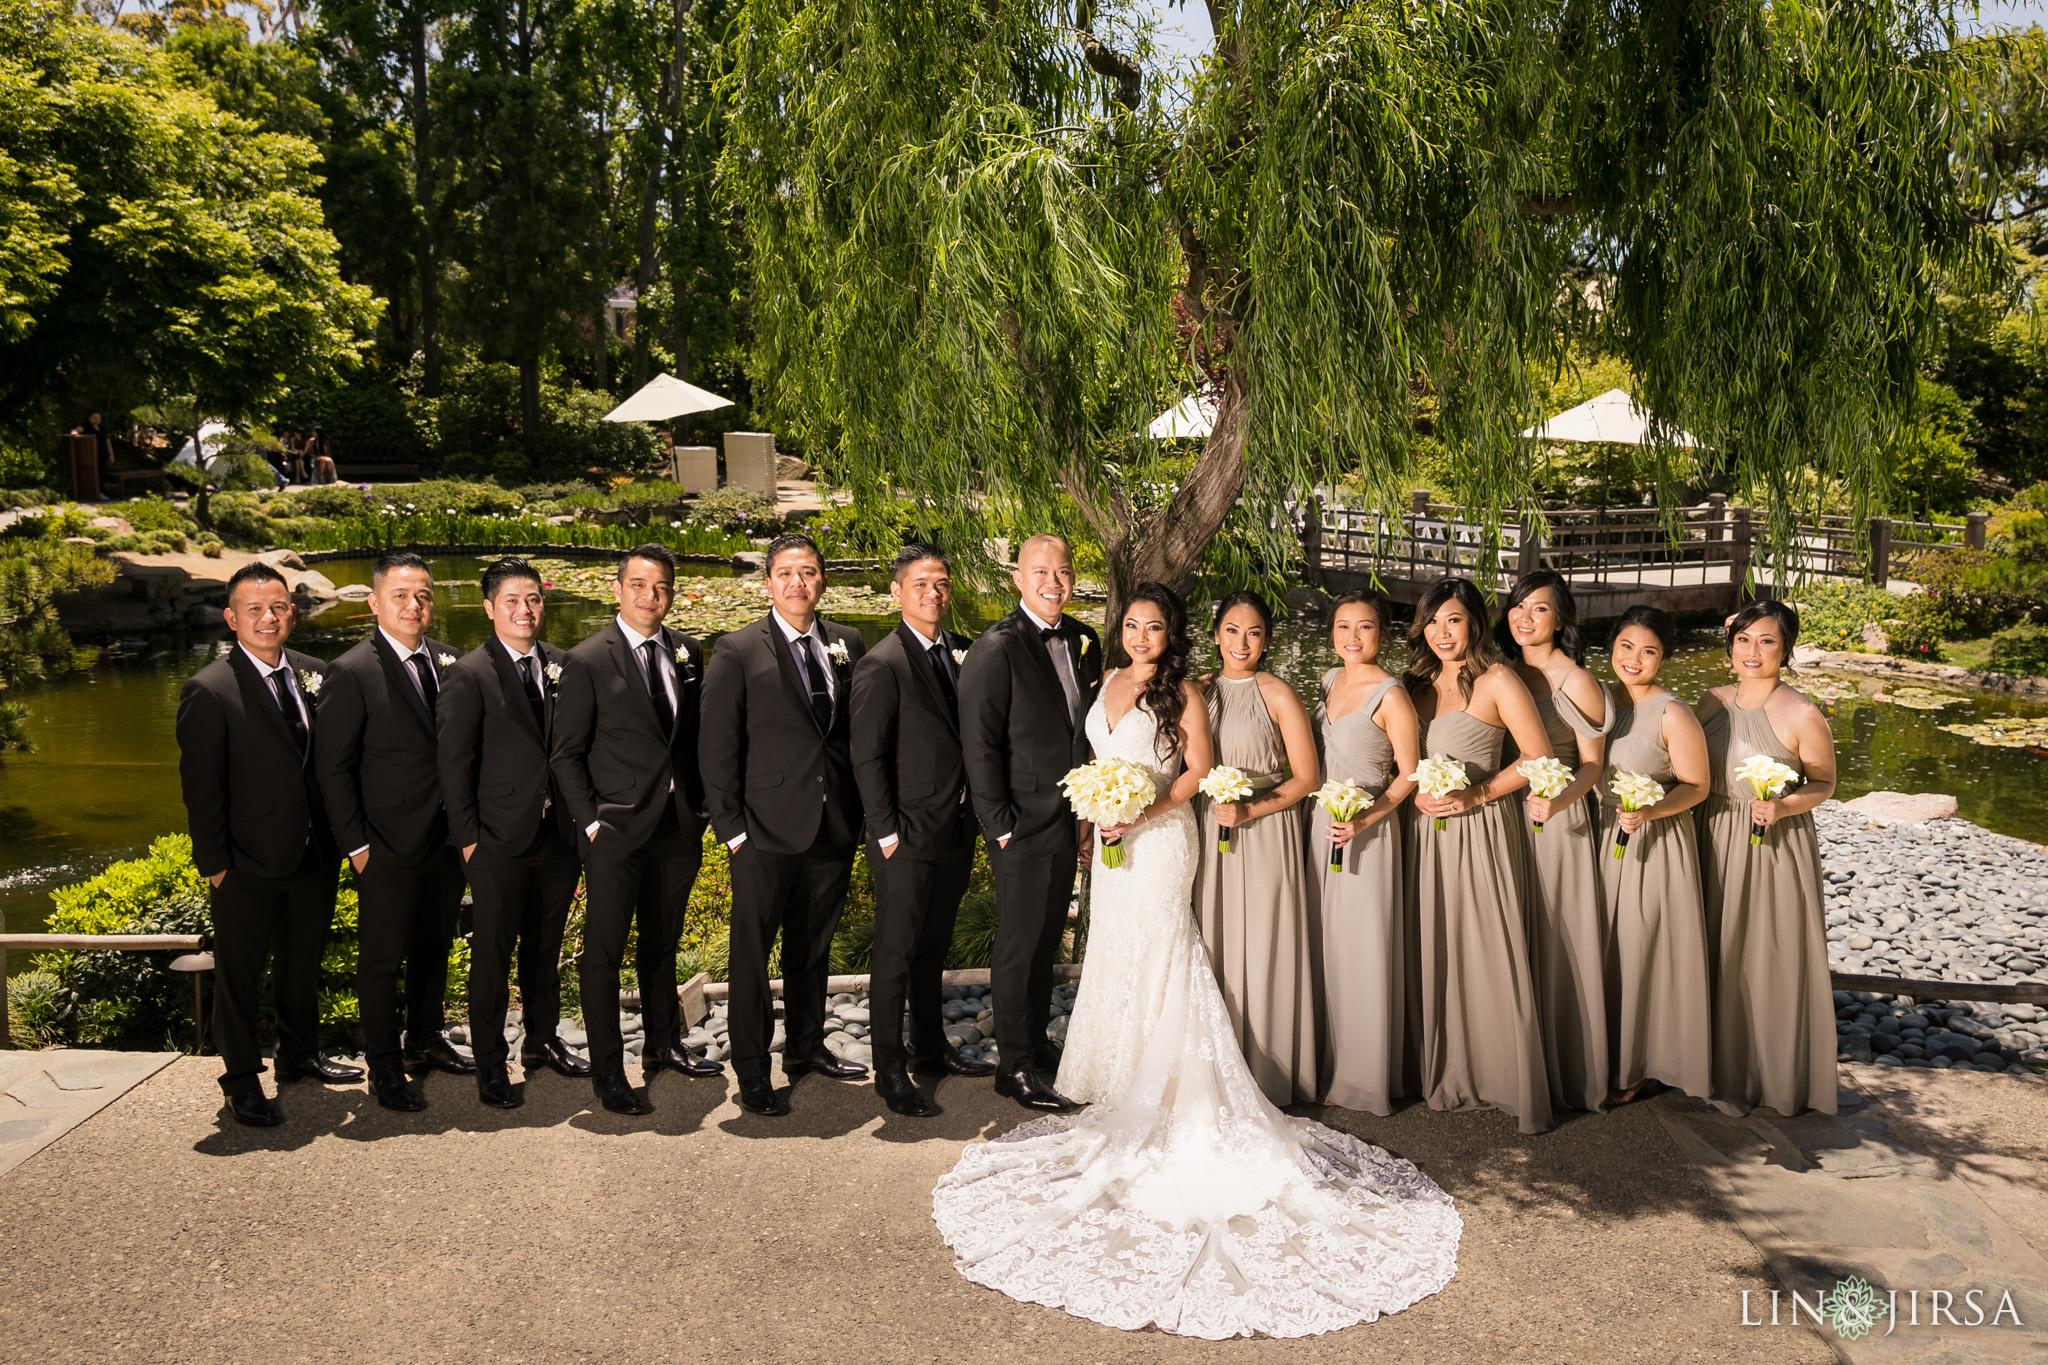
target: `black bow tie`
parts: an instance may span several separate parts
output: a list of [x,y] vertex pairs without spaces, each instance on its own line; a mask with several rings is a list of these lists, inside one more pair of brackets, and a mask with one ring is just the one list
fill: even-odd
[[1041,639],[1048,640],[1063,638],[1065,633],[1062,627],[1056,626],[1050,627],[1040,626],[1039,631]]

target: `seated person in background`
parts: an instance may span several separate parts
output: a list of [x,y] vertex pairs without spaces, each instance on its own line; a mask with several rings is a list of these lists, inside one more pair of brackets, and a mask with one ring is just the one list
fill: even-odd
[[330,484],[338,481],[337,471],[322,429],[315,427],[305,449],[312,483]]

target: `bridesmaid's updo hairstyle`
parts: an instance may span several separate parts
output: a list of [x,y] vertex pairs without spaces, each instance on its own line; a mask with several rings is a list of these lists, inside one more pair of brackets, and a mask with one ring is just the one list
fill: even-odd
[[1231,593],[1217,602],[1209,631],[1212,636],[1219,631],[1226,616],[1234,609],[1241,606],[1250,608],[1257,614],[1270,642],[1273,629],[1273,616],[1269,605],[1262,595],[1254,591],[1242,590]]
[[[1155,751],[1162,762],[1170,760],[1180,747],[1179,727],[1185,703],[1183,684],[1186,678],[1189,654],[1186,611],[1179,596],[1162,583],[1147,580],[1133,588],[1124,605],[1126,614],[1132,604],[1143,601],[1154,605],[1166,626],[1166,646],[1151,678],[1143,686],[1135,702],[1152,716],[1155,724]],[[1118,620],[1113,637],[1124,666],[1131,662],[1122,649],[1122,619]]]
[[1508,613],[1537,591],[1547,589],[1551,592],[1556,614],[1555,645],[1577,664],[1584,665],[1586,641],[1578,620],[1575,601],[1567,580],[1559,572],[1549,569],[1538,569],[1520,577],[1502,609],[1502,614],[1495,627],[1496,642],[1507,659],[1521,661],[1521,647],[1514,637],[1508,621]]
[[1418,602],[1407,638],[1411,659],[1402,679],[1410,694],[1418,694],[1434,685],[1442,664],[1426,640],[1427,625],[1442,606],[1454,602],[1464,610],[1469,618],[1468,643],[1457,678],[1461,696],[1469,703],[1478,678],[1503,660],[1492,642],[1490,613],[1472,581],[1446,576],[1432,585]]
[[1610,651],[1625,629],[1634,626],[1650,631],[1658,639],[1667,661],[1676,649],[1678,636],[1675,623],[1669,612],[1651,605],[1637,605],[1626,610],[1617,622],[1609,639]]
[[1769,618],[1777,624],[1783,636],[1783,667],[1789,669],[1799,630],[1799,619],[1793,608],[1784,602],[1772,599],[1760,599],[1745,607],[1729,620],[1725,633],[1725,650],[1731,657],[1735,637],[1758,621]]
[[1340,594],[1331,604],[1327,614],[1327,624],[1333,627],[1338,610],[1348,605],[1367,605],[1373,612],[1383,638],[1391,631],[1394,625],[1389,601],[1382,593],[1368,589],[1353,589]]

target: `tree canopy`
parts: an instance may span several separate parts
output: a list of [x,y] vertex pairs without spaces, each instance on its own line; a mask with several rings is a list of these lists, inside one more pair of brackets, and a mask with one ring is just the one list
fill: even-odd
[[[1113,597],[1141,578],[1185,581],[1220,528],[1225,549],[1281,549],[1283,502],[1347,470],[1382,504],[1398,500],[1420,416],[1458,453],[1453,496],[1492,519],[1529,491],[1532,464],[1515,434],[1530,418],[1531,385],[1581,344],[1627,361],[1644,404],[1769,490],[1776,548],[1814,472],[1870,503],[1884,499],[1890,446],[1914,400],[1941,280],[1992,281],[2000,272],[1982,171],[1991,112],[1937,0],[1648,0],[1612,5],[1578,1],[1212,0],[1215,49],[1186,82],[1168,77],[1130,13],[1094,4],[995,6],[964,0],[744,0],[735,33],[726,177],[749,230],[759,371],[781,420],[833,452],[843,473],[872,505],[908,489],[931,528],[969,548],[979,510],[1021,526],[1065,525],[1102,543]],[[1195,454],[1136,438],[1152,415],[1197,384],[1218,398],[1216,428]]]

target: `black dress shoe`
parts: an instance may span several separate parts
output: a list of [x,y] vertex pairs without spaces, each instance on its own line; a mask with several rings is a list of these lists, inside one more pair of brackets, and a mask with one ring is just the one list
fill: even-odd
[[603,1107],[610,1112],[633,1116],[645,1116],[655,1111],[653,1105],[630,1086],[622,1070],[592,1077],[594,1090]]
[[1056,1075],[1061,1061],[1062,1049],[1048,1044],[1032,1050],[1032,1066],[1040,1072],[1049,1075]]
[[506,1065],[502,1063],[493,1063],[479,1068],[477,1080],[480,1102],[487,1106],[503,1109],[519,1108],[523,1101],[510,1082]]
[[1061,1113],[1073,1111],[1080,1107],[1059,1094],[1030,1067],[1020,1066],[997,1074],[994,1084],[997,1093],[1016,1100],[1023,1106],[1036,1111]]
[[768,1116],[780,1116],[787,1112],[781,1105],[769,1079],[741,1079],[737,1101],[741,1108],[752,1113]]
[[430,1071],[437,1070],[456,1075],[474,1075],[478,1065],[472,1060],[462,1057],[445,1037],[436,1036],[418,1050],[407,1049],[402,1056],[405,1070],[413,1074],[423,1074]]
[[721,1063],[694,1056],[686,1047],[676,1044],[664,1048],[643,1053],[643,1072],[650,1080],[665,1069],[690,1077],[703,1078],[722,1076],[725,1070]]
[[937,1053],[913,1058],[912,1069],[925,1071],[938,1070],[952,1075],[966,1077],[983,1077],[995,1074],[998,1068],[994,1062],[970,1060],[956,1048],[947,1045]]
[[815,1074],[836,1079],[855,1079],[867,1076],[870,1072],[865,1065],[836,1058],[828,1052],[821,1051],[796,1060],[793,1065],[787,1058],[783,1064],[785,1074],[794,1077],[804,1074]]
[[521,1066],[530,1073],[544,1067],[560,1075],[572,1078],[587,1078],[593,1073],[588,1061],[576,1056],[558,1036],[546,1039],[538,1048],[522,1047]]
[[388,1070],[373,1068],[371,1072],[370,1085],[381,1107],[400,1112],[419,1112],[427,1107],[427,1101],[413,1090],[403,1070],[395,1068]]
[[259,1087],[226,1096],[234,1120],[245,1126],[262,1127],[278,1126],[284,1122],[284,1116],[274,1101],[264,1095]]
[[316,1052],[309,1057],[289,1062],[279,1062],[276,1068],[276,1078],[281,1083],[304,1079],[326,1084],[349,1084],[361,1080],[366,1073],[362,1068],[333,1061]]
[[922,1096],[905,1071],[878,1069],[875,1076],[875,1089],[892,1113],[912,1117],[929,1117],[937,1115],[941,1110]]

